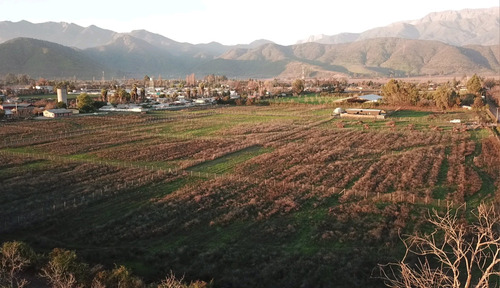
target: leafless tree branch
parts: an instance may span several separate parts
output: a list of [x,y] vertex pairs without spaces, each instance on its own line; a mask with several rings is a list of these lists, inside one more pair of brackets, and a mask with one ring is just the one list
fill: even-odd
[[[379,265],[380,277],[388,287],[451,287],[455,288],[462,287],[489,287],[491,276],[500,277],[500,213],[494,205],[487,205],[482,203],[473,214],[474,220],[468,224],[460,215],[465,211],[464,206],[454,211],[449,207],[444,216],[433,210],[428,217],[428,222],[434,226],[434,230],[428,234],[417,233],[402,239],[407,250],[401,262]],[[409,255],[417,256],[417,263],[410,263]]]

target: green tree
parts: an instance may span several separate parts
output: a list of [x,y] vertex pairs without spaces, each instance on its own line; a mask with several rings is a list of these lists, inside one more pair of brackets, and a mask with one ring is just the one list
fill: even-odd
[[108,101],[108,90],[106,89],[102,89],[101,92],[101,101],[106,102]]
[[467,82],[467,89],[469,93],[472,93],[478,96],[480,95],[482,89],[482,85],[481,80],[475,73]]
[[94,277],[93,281],[94,285],[93,286],[129,288],[139,288],[144,287],[143,282],[138,278],[132,275],[132,273],[124,266],[119,266],[110,271],[101,271]]
[[107,102],[101,101],[94,101],[93,104],[94,107],[94,111],[98,110],[102,107],[106,106],[107,104]]
[[292,84],[292,90],[295,95],[301,95],[305,88],[305,84],[303,80],[301,79],[296,79]]
[[453,107],[456,103],[458,98],[456,93],[452,88],[447,85],[443,85],[438,87],[433,95],[433,98],[437,107],[443,110],[449,109],[449,108]]
[[63,288],[82,287],[85,281],[88,268],[86,265],[77,261],[77,257],[76,252],[58,248],[55,248],[49,255],[49,261],[41,270],[40,275],[48,280],[49,283],[55,288]]
[[130,100],[130,95],[125,89],[121,88],[119,88],[118,91],[118,98],[120,99],[120,103],[122,103],[126,102]]
[[61,101],[59,101],[58,103],[57,101],[56,108],[60,109],[65,108],[63,109],[67,108],[67,104],[65,102]]
[[34,262],[35,254],[29,246],[22,242],[15,241],[11,242],[4,242],[0,251],[0,287],[7,287],[11,288],[16,287],[20,288],[27,285],[28,281],[20,276],[20,273]]
[[118,103],[119,105],[119,99],[117,93],[116,93],[112,94],[112,95],[108,97],[108,101],[111,105],[116,106]]
[[77,98],[77,107],[80,112],[85,113],[90,113],[95,111],[94,104],[93,106],[94,100],[86,93],[81,93]]
[[202,97],[204,96],[205,88],[205,84],[204,82],[200,82],[199,84],[199,88],[198,86],[200,93],[199,93]]
[[405,81],[392,79],[382,87],[382,92],[384,96],[384,100],[390,104],[398,104],[415,105],[419,100],[419,95],[418,90],[415,84],[411,83],[403,82]]
[[136,102],[138,99],[138,89],[136,84],[134,84],[130,94],[130,97],[132,102]]
[[472,107],[479,109],[482,109],[480,108],[484,107],[484,104],[483,100],[481,96],[476,96],[474,99],[474,101]]
[[69,81],[62,81],[57,83],[56,82],[55,89],[67,89],[70,84]]
[[145,88],[141,88],[140,91],[140,101],[143,102],[145,101],[146,97],[146,93]]

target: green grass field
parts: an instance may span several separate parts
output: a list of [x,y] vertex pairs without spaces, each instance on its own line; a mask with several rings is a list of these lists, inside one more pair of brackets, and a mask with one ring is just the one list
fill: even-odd
[[252,146],[245,149],[232,153],[227,154],[222,157],[209,161],[204,162],[200,164],[190,167],[190,171],[202,173],[217,174],[231,173],[238,165],[259,155],[271,151],[271,148],[264,148],[257,146]]
[[[18,97],[22,100],[27,99],[42,99],[53,100],[57,100],[57,94],[38,94],[34,95],[26,95],[20,96]],[[67,99],[75,99],[77,98],[79,94],[68,94],[67,97]]]
[[317,105],[330,104],[334,103],[339,100],[340,100],[346,97],[332,96],[321,96],[317,94],[304,94],[306,95],[296,96],[290,96],[270,99],[269,102],[274,103],[281,103],[302,104]]

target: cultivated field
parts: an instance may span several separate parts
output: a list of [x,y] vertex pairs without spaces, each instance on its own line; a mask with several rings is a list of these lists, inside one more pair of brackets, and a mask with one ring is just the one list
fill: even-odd
[[[445,114],[421,111],[396,111],[384,121],[331,118],[334,103],[312,100],[259,106],[217,108],[197,111],[161,112],[143,115],[115,114],[42,121],[0,123],[0,240],[24,240],[39,249],[48,251],[54,247],[70,248],[89,263],[124,264],[149,281],[157,281],[172,271],[188,279],[214,280],[217,287],[358,287],[383,285],[371,273],[377,263],[385,263],[401,256],[402,251],[398,233],[408,233],[421,226],[427,209],[467,204],[469,209],[481,201],[499,197],[500,177],[500,145],[489,129],[476,126],[477,112],[456,111]],[[450,119],[462,119],[460,125],[450,123]]]

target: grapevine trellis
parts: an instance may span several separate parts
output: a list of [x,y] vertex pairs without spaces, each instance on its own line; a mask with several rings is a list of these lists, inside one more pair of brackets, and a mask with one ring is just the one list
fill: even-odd
[[[266,110],[220,108],[191,114],[181,114],[165,117],[138,116],[130,118],[91,116],[90,125],[85,124],[87,120],[75,120],[74,127],[66,127],[64,122],[51,122],[62,127],[59,133],[48,134],[46,126],[17,128],[24,133],[9,135],[0,140],[0,155],[5,157],[44,160],[55,166],[59,165],[79,168],[87,164],[104,173],[129,173],[134,176],[122,177],[117,181],[97,187],[90,185],[92,192],[83,187],[91,180],[84,180],[81,187],[71,186],[71,192],[55,201],[46,201],[24,213],[3,212],[0,227],[2,231],[35,223],[69,210],[76,209],[126,193],[134,194],[142,187],[184,177],[203,179],[205,184],[181,188],[182,192],[194,199],[203,199],[202,192],[209,188],[232,186],[225,193],[238,193],[247,203],[238,205],[262,205],[264,217],[299,209],[304,202],[336,197],[343,202],[353,202],[361,200],[376,202],[402,202],[441,206],[461,204],[466,197],[474,195],[481,188],[482,180],[475,170],[493,165],[487,159],[475,154],[475,142],[471,140],[468,133],[457,133],[453,131],[413,130],[396,129],[395,122],[379,131],[359,130],[361,124],[339,125],[328,116],[314,116],[307,119],[303,112],[291,109],[288,113],[277,113],[270,108]],[[264,117],[296,117],[301,119],[299,123],[292,121],[278,121],[265,125],[242,125],[211,135],[182,134],[158,135],[163,123],[182,123],[190,127],[203,127],[203,117],[220,114]],[[196,171],[196,166],[257,146],[268,148],[267,152],[242,163],[226,174]],[[439,186],[453,187],[445,198],[435,198],[431,193]],[[88,153],[88,157],[72,157],[78,153]],[[234,216],[226,216],[215,221],[226,221]],[[251,191],[255,197],[246,196],[246,191]],[[79,149],[70,149],[78,143]],[[494,150],[488,142],[487,149]],[[241,191],[234,183],[241,184]],[[225,120],[214,118],[223,124]],[[449,168],[443,169],[445,161]],[[83,172],[91,171],[87,166]],[[31,149],[12,149],[27,147]]]
[[[94,167],[116,167],[118,172],[124,169],[135,171],[143,171],[134,178],[119,178],[120,182],[114,182],[113,185],[95,183],[91,192],[82,184],[73,188],[73,191],[68,191],[66,198],[60,199],[59,197],[31,208],[30,210],[20,214],[15,211],[2,215],[0,222],[0,228],[5,230],[38,222],[67,210],[73,209],[115,196],[119,193],[124,193],[129,190],[133,190],[143,186],[163,181],[183,175],[184,171],[177,169],[163,169],[152,166],[139,165],[132,163],[117,162],[112,164],[92,159],[78,160],[59,156],[40,154],[12,152],[0,150],[0,155],[15,158],[21,157],[25,159],[48,160],[53,165],[61,165],[74,163],[79,164],[88,164]],[[95,179],[98,182],[103,179]]]
[[[105,130],[108,131],[125,131],[132,133],[131,128],[138,125],[143,127],[154,124],[171,122],[176,121],[180,121],[209,116],[214,114],[216,112],[211,111],[207,112],[194,114],[187,114],[165,117],[147,117],[138,122],[131,124],[130,122],[126,122],[119,124],[114,123],[110,124],[102,124],[98,126],[92,126],[80,129],[62,130],[57,130],[51,129],[51,131],[47,131],[46,129],[42,129],[43,134],[39,135],[32,135],[28,134],[25,139],[22,134],[18,135],[11,133],[10,137],[4,137],[3,141],[0,144],[0,148],[15,147],[25,146],[47,142],[59,141],[63,139],[78,136],[89,135],[93,133]],[[102,119],[105,123],[114,120],[108,118],[98,117],[98,119]]]

